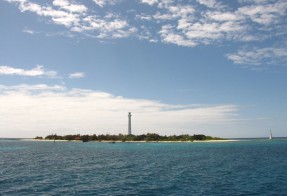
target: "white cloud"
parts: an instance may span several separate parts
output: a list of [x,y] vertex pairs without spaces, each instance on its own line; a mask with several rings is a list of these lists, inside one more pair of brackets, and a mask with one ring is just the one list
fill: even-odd
[[112,5],[116,4],[119,0],[93,0],[95,4],[96,4],[101,7],[105,7],[104,6],[109,4]]
[[[97,15],[93,13],[87,13],[88,9],[85,5],[81,4],[75,4],[68,0],[53,0],[53,6],[49,6],[48,4],[42,5],[35,3],[33,3],[28,0],[5,0],[12,3],[17,3],[19,8],[22,13],[27,11],[35,13],[39,16],[49,18],[53,23],[64,26],[73,32],[84,33],[88,32],[93,34],[93,36],[101,39],[112,38],[122,38],[127,37],[136,32],[136,28],[129,25],[127,20],[121,19],[118,14],[113,14],[107,13],[104,17]],[[97,3],[102,6],[107,3],[112,4],[116,3],[118,1],[102,1],[98,0]]]
[[[148,131],[163,134],[180,134],[180,130],[190,130],[190,134],[200,127],[207,127],[212,125],[228,123],[237,118],[238,107],[234,105],[171,105],[162,103],[157,101],[141,99],[130,99],[113,95],[108,93],[82,89],[67,89],[62,86],[35,85],[31,86],[22,84],[17,86],[0,86],[0,102],[1,124],[0,131],[2,137],[33,137],[37,135],[45,135],[53,133],[61,134],[80,133],[84,134],[87,130],[91,133],[108,133],[112,134],[117,133],[126,133],[127,112],[132,112],[133,116],[133,130],[135,134],[145,133]],[[12,130],[18,130],[17,135],[11,135]]]
[[176,45],[192,47],[197,45],[197,43],[192,41],[192,40],[187,39],[184,35],[181,35],[177,33],[174,33],[173,29],[174,27],[170,25],[166,25],[162,27],[161,31],[159,31],[159,33],[161,36],[163,42],[176,44]]
[[263,69],[262,65],[275,64],[283,64],[283,65],[287,63],[287,51],[286,47],[279,47],[273,46],[275,47],[255,48],[257,47],[251,48],[246,48],[238,50],[236,53],[231,53],[227,55],[228,59],[233,61],[235,64],[239,64],[247,66],[252,69]]
[[214,0],[197,0],[198,3],[205,6],[210,9],[217,10],[223,10],[228,8],[228,6],[224,5],[222,1]]
[[[155,19],[168,20],[177,20],[178,26],[168,25],[173,28],[169,28],[169,33],[165,31],[165,34],[162,34],[163,30],[159,32],[164,42],[174,43],[174,44],[193,47],[200,44],[216,44],[228,40],[234,40],[247,41],[256,40],[248,32],[250,29],[249,25],[244,21],[245,17],[240,14],[241,13],[235,12],[226,11],[223,9],[219,10],[207,9],[199,14],[203,17],[198,17],[198,15],[193,7],[189,5],[188,6],[179,6],[177,5],[175,10],[185,10],[183,11],[177,11],[178,15],[171,14],[170,8],[171,10],[172,6],[168,9],[169,14],[165,14],[157,13],[154,17]],[[200,1],[200,3],[207,3],[211,5],[217,1]],[[182,41],[174,41],[174,39],[169,39],[170,41],[166,39],[168,37],[176,37]],[[168,26],[167,24],[162,27]],[[219,7],[223,8],[222,6]]]
[[[56,10],[49,6],[42,6],[38,4],[30,2],[31,1],[25,0],[14,0],[11,2],[18,2],[19,4],[19,8],[21,12],[25,12],[28,11],[33,12],[40,16],[46,17],[50,17],[54,23],[62,25],[68,27],[79,24],[80,16],[78,13],[73,13],[76,12],[84,12],[85,8],[81,6],[77,6],[72,4],[68,4],[68,1],[61,0],[57,1],[54,1],[56,5],[63,5],[59,7],[64,10]],[[64,2],[65,2],[69,5],[64,6]]]
[[[268,42],[271,38],[279,43],[285,40],[287,34],[287,30],[285,22],[287,13],[287,2],[284,0],[239,0],[235,3],[231,5],[222,1],[212,0],[198,0],[187,3],[185,1],[165,0],[139,0],[129,4],[132,5],[138,5],[130,11],[124,12],[119,10],[116,6],[105,8],[105,6],[125,2],[122,0],[93,0],[93,2],[99,6],[85,6],[85,1],[59,0],[54,0],[49,3],[42,3],[38,1],[22,0],[4,0],[16,4],[21,12],[31,12],[47,20],[52,23],[66,27],[69,33],[61,34],[73,37],[80,35],[87,36],[101,40],[105,39],[119,39],[133,37],[159,43],[165,43],[188,47],[194,47],[200,45],[207,45],[230,44],[229,42],[240,44],[256,44],[259,42]],[[153,7],[151,9],[142,8],[142,3]],[[33,34],[33,31],[27,29],[22,32]],[[238,55],[229,58],[239,59]],[[269,48],[272,48],[269,41]],[[254,62],[251,60],[245,63]],[[54,35],[59,35],[59,33],[54,33]]]
[[210,8],[214,8],[215,7],[217,3],[216,0],[197,0],[200,4],[204,5]]
[[172,20],[176,18],[176,16],[172,15],[174,14],[168,13],[163,13],[165,14],[161,13],[157,12],[159,13],[156,13],[156,14],[152,16],[155,20]]
[[[157,1],[147,0],[140,2],[152,5],[157,5],[158,9],[154,14],[146,15],[141,15],[143,20],[154,18],[156,22],[161,25],[161,30],[159,34],[162,39],[162,42],[176,44],[176,45],[192,47],[203,44],[215,44],[222,43],[226,41],[244,42],[259,41],[263,41],[268,38],[266,32],[274,31],[277,32],[287,32],[283,22],[286,15],[286,10],[287,2],[279,1],[276,3],[273,1],[264,1],[260,0],[256,1],[240,1],[240,6],[233,8],[223,4],[222,2],[214,0],[197,0],[198,3],[183,4],[177,1]],[[203,5],[205,7],[198,7],[198,4]],[[274,24],[273,28],[269,26]],[[169,26],[168,31],[165,29]],[[265,25],[269,25],[267,29]],[[179,24],[176,27],[175,23]]]
[[37,65],[36,67],[30,70],[26,70],[18,68],[16,68],[8,66],[0,66],[0,75],[14,75],[23,76],[36,77],[40,77],[40,76],[44,77],[48,77],[52,78],[57,76],[57,72],[53,71],[46,71],[42,65]]
[[73,28],[71,29],[74,31],[82,32],[83,31],[98,31],[99,35],[97,37],[102,39],[105,38],[120,38],[127,37],[137,31],[137,29],[133,27],[130,27],[127,21],[116,18],[105,19],[99,18],[96,16],[88,16],[84,18],[83,19],[84,25]]
[[87,75],[83,72],[74,72],[76,73],[71,73],[69,76],[70,79],[76,79],[85,77]]
[[146,20],[149,21],[153,19],[151,15],[143,14],[137,14],[136,17],[136,19],[142,20]]
[[25,30],[24,28],[22,32],[33,35],[34,33],[35,35],[35,31],[34,31],[30,29],[25,28]]
[[80,13],[85,12],[89,9],[86,6],[77,4],[73,4],[68,0],[54,0],[53,3],[53,5],[58,6],[63,9],[71,12],[78,12]]
[[218,11],[209,11],[205,13],[207,14],[206,15],[209,19],[217,21],[237,21],[242,20],[244,19],[242,15],[241,15],[236,12],[230,12],[226,11],[228,12]]
[[62,91],[66,89],[66,87],[62,85],[57,85],[51,86],[44,84],[31,85],[23,84],[19,84],[21,85],[11,86],[0,85],[0,91],[7,93],[8,92],[24,92],[41,91]]
[[[161,9],[153,15],[145,15],[144,19],[152,17],[160,24],[163,23],[159,32],[160,37],[162,38],[162,42],[176,44],[176,45],[192,47],[202,44],[216,44],[228,40],[238,40],[245,41],[256,40],[247,33],[249,27],[243,21],[245,18],[236,12],[225,11],[225,7],[215,1],[201,1],[198,3],[209,5],[207,9],[198,11],[195,9],[195,5],[185,5],[177,4],[173,1],[160,1],[158,7]],[[210,9],[208,8],[214,6],[221,9],[218,10]],[[177,26],[173,24],[177,22]],[[170,24],[166,24],[167,21]]]
[[284,15],[286,15],[287,7],[287,2],[281,1],[280,1],[276,3],[264,3],[248,5],[238,8],[238,12],[245,16],[246,16],[254,22],[265,25],[274,25],[274,23],[276,23],[281,20],[284,20]]
[[159,0],[141,0],[141,3],[143,3],[147,4],[151,6],[159,2]]

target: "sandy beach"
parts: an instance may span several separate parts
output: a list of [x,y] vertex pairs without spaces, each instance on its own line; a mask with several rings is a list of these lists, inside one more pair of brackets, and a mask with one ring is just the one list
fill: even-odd
[[205,143],[206,142],[210,143],[215,142],[213,143],[222,142],[237,142],[240,140],[232,140],[226,139],[228,140],[206,140],[202,141],[198,140],[192,141],[194,142],[201,143]]

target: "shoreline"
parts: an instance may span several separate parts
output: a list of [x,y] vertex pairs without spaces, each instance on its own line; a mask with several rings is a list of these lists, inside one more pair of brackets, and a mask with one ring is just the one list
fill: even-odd
[[[241,141],[243,140],[226,139],[224,140],[203,140],[185,141],[111,141],[107,140],[97,141],[89,141],[87,142],[110,143],[194,143],[212,143],[229,142],[236,142]],[[39,139],[21,139],[19,140],[27,141],[31,141],[48,142],[83,142],[82,140],[57,140]]]
[[242,140],[237,140],[231,139],[227,139],[225,140],[206,140],[202,141],[198,140],[192,142],[200,143],[205,142],[213,143],[211,142],[233,142],[244,141]]

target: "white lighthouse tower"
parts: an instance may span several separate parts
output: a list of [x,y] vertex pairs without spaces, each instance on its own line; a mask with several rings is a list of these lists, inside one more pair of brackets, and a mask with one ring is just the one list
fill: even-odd
[[131,135],[131,116],[132,116],[130,112],[128,114],[128,135]]

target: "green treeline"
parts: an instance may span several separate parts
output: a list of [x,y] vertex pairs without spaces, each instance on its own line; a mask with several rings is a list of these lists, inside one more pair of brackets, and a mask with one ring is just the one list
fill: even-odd
[[[206,136],[202,134],[193,135],[183,134],[185,135],[180,135],[162,136],[155,133],[147,133],[149,134],[135,135],[125,135],[121,134],[115,135],[105,134],[95,135],[97,134],[89,135],[82,135],[78,134],[74,135],[69,135],[61,136],[54,134],[46,136],[44,139],[48,140],[69,140],[67,141],[77,140],[86,142],[89,141],[122,141],[122,142],[129,141],[147,141],[145,142],[154,141],[188,141],[201,140],[199,141],[208,140],[221,140],[221,138]],[[43,139],[42,137],[37,137],[34,139]]]

